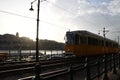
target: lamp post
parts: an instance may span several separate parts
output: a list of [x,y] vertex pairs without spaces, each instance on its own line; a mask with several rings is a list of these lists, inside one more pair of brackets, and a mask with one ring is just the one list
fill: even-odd
[[[39,17],[40,5],[40,0],[38,0],[37,11],[37,24],[36,37],[36,60],[38,63],[39,59],[39,50],[38,46],[39,42],[39,20],[40,22]],[[31,8],[29,10],[33,11],[34,10],[32,4],[37,0],[33,0],[35,1],[31,2]]]

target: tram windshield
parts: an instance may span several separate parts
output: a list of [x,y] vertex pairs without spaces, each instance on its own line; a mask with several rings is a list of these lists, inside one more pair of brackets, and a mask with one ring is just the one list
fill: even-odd
[[73,44],[74,37],[73,34],[74,33],[68,32],[66,34],[65,40],[67,45],[68,44]]

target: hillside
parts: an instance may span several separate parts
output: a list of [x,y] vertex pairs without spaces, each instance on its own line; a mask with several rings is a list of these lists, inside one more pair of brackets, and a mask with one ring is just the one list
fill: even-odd
[[[19,37],[14,35],[8,34],[3,34],[5,35],[0,35],[0,50],[16,50],[21,49],[28,50],[32,49],[31,50],[35,49],[36,43],[36,42],[31,39],[27,37]],[[60,43],[55,41],[49,40],[39,40],[39,49],[42,50],[63,50],[64,48],[64,43]]]

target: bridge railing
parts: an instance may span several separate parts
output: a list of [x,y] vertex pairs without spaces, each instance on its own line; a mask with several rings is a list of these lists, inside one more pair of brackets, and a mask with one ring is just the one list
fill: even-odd
[[[18,79],[21,80],[57,80],[61,78],[65,78],[67,80],[78,80],[82,78],[86,78],[86,80],[92,80],[98,78],[104,74],[103,80],[109,80],[108,75],[107,76],[108,71],[112,71],[114,73],[112,74],[117,74],[117,72],[116,68],[119,67],[120,69],[120,54],[111,54],[107,55],[103,55],[94,57],[86,57],[83,59],[78,59],[71,61],[68,63],[59,64],[53,65],[49,65],[49,67],[52,66],[50,67],[55,66],[65,65],[67,66],[63,66],[58,69],[57,69],[53,71],[52,70],[44,73],[42,73],[42,69],[46,67],[39,64],[36,65],[35,70],[35,76],[32,76],[24,78]],[[48,68],[47,66],[46,68]]]

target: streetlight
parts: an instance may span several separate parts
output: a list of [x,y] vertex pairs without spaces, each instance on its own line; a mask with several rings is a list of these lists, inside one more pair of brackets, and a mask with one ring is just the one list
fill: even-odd
[[[39,50],[38,46],[39,36],[39,17],[40,5],[40,0],[39,0],[38,1],[37,10],[37,25],[36,38],[36,60],[38,63],[39,59]],[[34,9],[33,10],[33,5],[32,4],[36,1],[38,0],[36,0],[32,1],[34,2],[31,2],[31,8],[29,10],[33,11]]]

